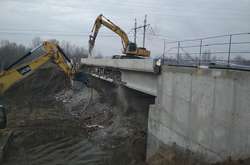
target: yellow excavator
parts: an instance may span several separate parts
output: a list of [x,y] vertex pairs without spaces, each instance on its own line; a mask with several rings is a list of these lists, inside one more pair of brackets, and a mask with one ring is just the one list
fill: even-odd
[[125,59],[126,57],[131,58],[142,58],[149,57],[150,55],[150,51],[145,48],[143,48],[137,47],[137,45],[129,40],[128,36],[120,27],[116,25],[108,19],[102,15],[99,15],[96,19],[93,27],[91,33],[89,40],[89,52],[90,56],[92,55],[92,51],[94,47],[96,38],[101,27],[103,25],[121,37],[123,48],[123,49],[122,53],[125,54]]
[[[70,60],[64,53],[60,47],[58,45],[51,42],[45,41],[40,45],[36,48],[32,50],[10,65],[1,72],[0,73],[0,96],[13,85],[19,81],[22,80],[33,73],[35,71],[45,64],[50,61],[54,63],[68,76],[72,79],[76,72]],[[0,104],[0,128],[2,129],[6,127],[6,116],[4,107]],[[24,61],[24,60],[32,55],[36,55],[35,59],[30,62],[25,63],[21,64],[20,63]]]

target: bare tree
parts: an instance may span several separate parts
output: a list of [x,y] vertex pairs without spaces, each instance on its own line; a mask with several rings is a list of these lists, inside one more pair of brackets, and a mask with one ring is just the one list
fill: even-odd
[[62,41],[59,45],[61,46],[64,51],[66,55],[72,58],[78,59],[79,60],[81,58],[87,57],[87,50],[82,47],[69,43],[71,42],[66,41]]

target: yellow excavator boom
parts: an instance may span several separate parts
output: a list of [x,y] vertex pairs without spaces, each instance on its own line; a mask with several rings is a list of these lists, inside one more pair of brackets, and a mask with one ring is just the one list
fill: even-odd
[[[42,65],[46,64],[50,60],[59,66],[63,72],[71,78],[75,73],[74,67],[73,66],[68,58],[63,52],[59,46],[51,42],[45,41],[44,43],[37,48],[42,49],[44,53],[42,55],[35,59],[30,62],[28,62],[19,66],[16,66],[20,60],[19,61],[14,63],[4,71],[0,73],[0,95],[2,94],[14,84],[19,81],[25,78],[41,67]],[[28,55],[31,55],[36,49],[35,50],[29,51]]]

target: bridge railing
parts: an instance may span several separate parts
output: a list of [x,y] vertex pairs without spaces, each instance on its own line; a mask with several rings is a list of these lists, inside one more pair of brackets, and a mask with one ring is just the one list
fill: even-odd
[[176,65],[194,66],[207,65],[218,65],[228,67],[246,67],[250,69],[250,33],[238,33],[236,34],[222,35],[196,39],[171,42],[166,43],[166,50],[163,56],[163,60],[165,64]]

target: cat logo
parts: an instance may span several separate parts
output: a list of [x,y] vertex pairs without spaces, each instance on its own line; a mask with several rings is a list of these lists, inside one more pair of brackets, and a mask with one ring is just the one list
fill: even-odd
[[24,66],[16,70],[21,74],[24,75],[28,73],[32,70],[30,66],[29,65],[25,65],[27,66]]

